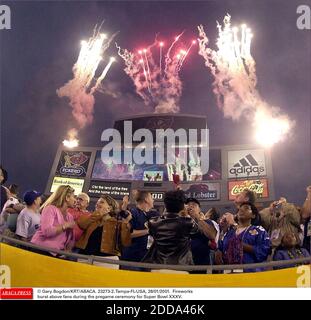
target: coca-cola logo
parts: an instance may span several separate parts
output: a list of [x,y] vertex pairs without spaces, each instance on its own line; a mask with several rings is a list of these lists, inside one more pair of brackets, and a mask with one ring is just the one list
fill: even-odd
[[264,198],[265,198],[269,197],[268,186],[268,180],[266,179],[252,179],[254,180],[233,181],[229,181],[229,200],[234,200],[236,196],[243,192],[246,188],[256,193],[259,197]]
[[251,184],[248,184],[236,185],[232,188],[231,193],[233,195],[237,195],[244,191],[243,190],[247,188],[248,189],[255,192],[255,193],[262,194],[264,190],[264,186],[263,183],[259,182],[255,182]]

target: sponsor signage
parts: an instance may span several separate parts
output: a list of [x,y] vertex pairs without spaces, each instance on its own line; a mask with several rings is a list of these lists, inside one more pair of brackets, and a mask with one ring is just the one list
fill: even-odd
[[185,184],[181,184],[181,187],[183,191],[184,191],[187,198],[195,198],[200,201],[211,201],[220,200],[220,183],[205,183]]
[[163,202],[164,198],[164,194],[166,193],[162,192],[155,192],[151,191],[150,194],[151,192],[152,198],[155,200],[153,201],[159,202]]
[[75,194],[77,194],[81,193],[83,188],[84,182],[86,180],[82,179],[74,178],[58,177],[54,177],[51,188],[50,192],[54,193],[56,189],[61,185],[69,185],[73,188],[75,189]]
[[91,152],[68,151],[62,151],[57,168],[56,174],[57,176],[76,177],[85,177],[89,163],[90,158],[91,156]]
[[152,197],[155,202],[163,202],[164,198],[164,196],[165,192],[151,191],[149,191]]
[[264,176],[268,173],[266,171],[265,152],[263,149],[257,149],[253,150],[248,150],[228,151],[228,178],[243,178]]
[[247,180],[229,181],[228,184],[228,190],[229,200],[234,200],[238,194],[240,194],[246,188],[253,191],[257,194],[258,197],[263,198],[267,198],[269,197],[268,186],[268,180],[266,179],[255,179],[253,180]]
[[130,194],[131,187],[131,183],[125,182],[117,182],[119,181],[114,182],[108,181],[110,182],[100,181],[91,181],[88,193],[91,197],[99,197],[103,195],[108,195],[112,197],[117,200],[121,200],[124,196],[129,196]]

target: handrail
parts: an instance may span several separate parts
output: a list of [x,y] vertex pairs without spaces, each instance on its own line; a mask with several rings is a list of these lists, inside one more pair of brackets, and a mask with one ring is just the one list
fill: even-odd
[[19,245],[26,247],[36,249],[45,252],[51,252],[65,256],[80,259],[78,258],[87,260],[87,263],[91,264],[95,261],[102,262],[109,264],[119,265],[123,266],[136,267],[148,269],[165,269],[185,271],[214,270],[227,270],[244,269],[267,268],[278,267],[296,264],[300,264],[311,263],[311,257],[308,257],[290,260],[277,261],[249,264],[220,265],[168,265],[148,263],[126,261],[120,260],[115,260],[103,257],[90,255],[86,255],[59,250],[37,245],[0,234],[0,242],[3,242],[3,240],[9,241],[11,243]]

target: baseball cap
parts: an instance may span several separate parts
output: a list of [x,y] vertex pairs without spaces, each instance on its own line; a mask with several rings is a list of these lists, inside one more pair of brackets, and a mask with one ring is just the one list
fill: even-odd
[[37,198],[41,196],[43,194],[34,190],[29,190],[31,191],[26,191],[24,194],[23,199],[25,203],[29,206],[33,204],[36,199]]
[[187,204],[191,202],[193,202],[197,204],[199,205],[197,206],[200,206],[200,202],[195,198],[187,198],[185,203]]

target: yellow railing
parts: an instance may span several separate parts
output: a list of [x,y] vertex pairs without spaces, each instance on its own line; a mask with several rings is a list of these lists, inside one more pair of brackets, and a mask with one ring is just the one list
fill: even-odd
[[169,274],[116,270],[64,260],[38,254],[2,243],[0,243],[0,264],[9,266],[11,273],[11,287],[295,287],[302,281],[298,280],[303,276],[299,268],[292,268],[280,270],[255,273],[235,274]]

